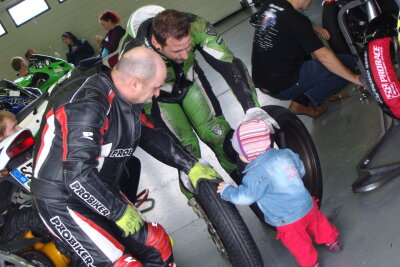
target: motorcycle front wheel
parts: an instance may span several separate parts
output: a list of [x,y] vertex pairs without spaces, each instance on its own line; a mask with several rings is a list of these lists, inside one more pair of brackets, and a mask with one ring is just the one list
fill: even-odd
[[229,202],[222,200],[218,193],[216,193],[218,184],[211,181],[204,180],[199,182],[198,186],[199,192],[195,197],[196,200],[204,211],[206,215],[205,221],[206,221],[210,233],[219,250],[227,256],[233,266],[238,267],[253,267],[264,266],[262,258],[253,238],[244,221],[236,207]]

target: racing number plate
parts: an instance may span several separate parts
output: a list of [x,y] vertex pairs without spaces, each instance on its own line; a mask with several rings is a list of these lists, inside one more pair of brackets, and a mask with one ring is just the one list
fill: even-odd
[[33,159],[31,159],[26,162],[10,172],[11,176],[19,182],[25,188],[29,191],[30,191],[30,186],[31,180],[33,173]]

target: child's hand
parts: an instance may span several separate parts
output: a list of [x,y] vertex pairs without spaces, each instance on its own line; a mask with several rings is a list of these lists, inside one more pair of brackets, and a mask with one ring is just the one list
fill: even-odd
[[222,191],[226,184],[226,182],[223,182],[219,183],[217,190],[217,193],[220,193]]

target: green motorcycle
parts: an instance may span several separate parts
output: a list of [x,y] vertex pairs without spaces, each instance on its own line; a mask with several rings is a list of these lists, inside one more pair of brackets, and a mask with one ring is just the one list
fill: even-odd
[[31,87],[38,88],[42,93],[46,92],[51,85],[55,83],[67,73],[75,67],[73,65],[61,59],[49,56],[37,54],[33,54],[30,58],[29,63],[29,73],[26,75],[14,81],[17,84],[23,87]]

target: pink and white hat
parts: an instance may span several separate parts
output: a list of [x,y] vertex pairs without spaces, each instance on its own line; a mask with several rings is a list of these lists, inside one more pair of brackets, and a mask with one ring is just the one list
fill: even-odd
[[238,153],[243,156],[249,161],[251,161],[268,150],[271,144],[269,127],[264,120],[256,119],[252,119],[241,123],[237,129],[234,133],[231,141],[234,149]]

